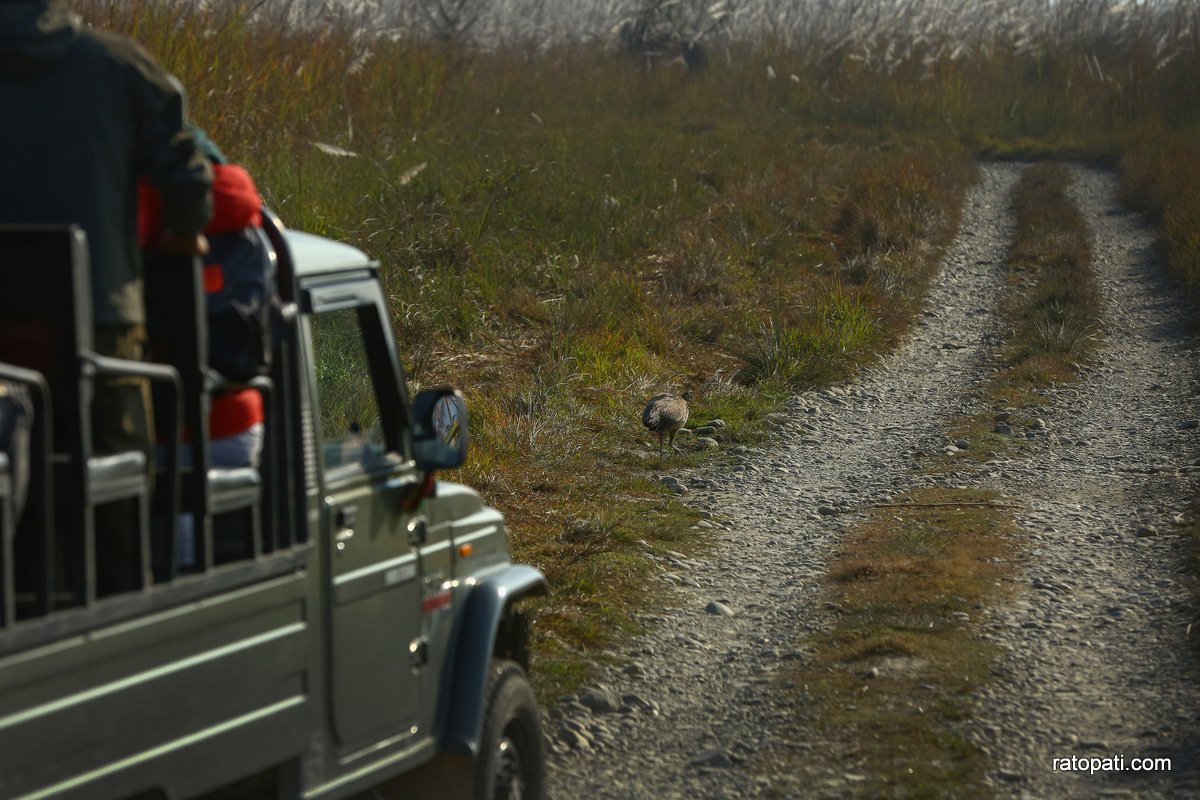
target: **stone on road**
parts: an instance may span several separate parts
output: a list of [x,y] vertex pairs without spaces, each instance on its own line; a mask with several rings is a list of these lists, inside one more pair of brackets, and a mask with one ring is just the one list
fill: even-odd
[[[712,475],[688,476],[687,502],[721,521],[715,551],[701,560],[671,562],[667,579],[678,600],[656,612],[649,633],[609,659],[592,701],[623,699],[617,710],[590,715],[575,697],[550,712],[560,733],[549,768],[550,797],[602,799],[844,797],[868,785],[861,766],[845,760],[818,736],[797,734],[804,695],[783,688],[775,673],[805,658],[804,639],[826,627],[821,581],[843,533],[862,520],[865,509],[915,487],[943,485],[992,487],[1027,503],[1017,519],[1029,538],[1009,606],[972,613],[962,624],[977,625],[998,647],[997,676],[979,695],[966,735],[990,754],[992,792],[1011,797],[1200,797],[1200,669],[1186,629],[1200,614],[1189,591],[1184,531],[1200,478],[1196,356],[1183,323],[1187,314],[1154,262],[1152,230],[1116,206],[1113,176],[1080,168],[1072,193],[1094,232],[1097,274],[1105,295],[1103,349],[1080,383],[1051,396],[1029,428],[998,414],[994,430],[1021,439],[1023,451],[979,467],[959,457],[953,472],[930,476],[919,470],[920,454],[970,450],[972,443],[945,440],[947,421],[979,410],[975,391],[991,370],[991,345],[1003,336],[996,313],[1013,225],[1009,193],[1022,167],[986,164],[963,209],[960,233],[930,291],[926,309],[898,349],[850,383],[797,396],[773,422],[775,433],[769,449],[730,449],[739,462]],[[1055,772],[1053,759],[1101,755],[1172,758],[1172,772]],[[777,775],[753,756],[779,746],[803,754],[799,767]]]

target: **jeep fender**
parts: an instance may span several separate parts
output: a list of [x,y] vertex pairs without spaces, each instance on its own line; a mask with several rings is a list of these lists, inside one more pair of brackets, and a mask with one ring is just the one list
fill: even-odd
[[499,628],[514,602],[523,596],[545,593],[545,579],[540,571],[526,565],[507,565],[499,571],[466,581],[471,587],[462,613],[458,621],[448,659],[440,698],[444,722],[441,739],[443,752],[473,757],[477,754],[483,721],[484,693]]

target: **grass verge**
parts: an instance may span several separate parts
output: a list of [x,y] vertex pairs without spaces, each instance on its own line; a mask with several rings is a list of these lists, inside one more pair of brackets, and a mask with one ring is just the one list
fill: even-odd
[[[1196,137],[1182,132],[1152,129],[1139,133],[1122,160],[1120,172],[1123,200],[1151,217],[1158,226],[1158,248],[1168,270],[1194,305],[1200,283],[1200,150]],[[1200,576],[1200,521],[1191,530],[1192,553],[1191,560],[1192,571]],[[1200,498],[1192,498],[1193,509],[1200,509]],[[1193,329],[1197,320],[1193,316]]]
[[1193,132],[1149,127],[1132,136],[1120,164],[1122,199],[1133,207],[1145,213],[1157,223],[1159,248],[1167,268],[1193,300],[1200,283],[1200,159],[1200,144]]

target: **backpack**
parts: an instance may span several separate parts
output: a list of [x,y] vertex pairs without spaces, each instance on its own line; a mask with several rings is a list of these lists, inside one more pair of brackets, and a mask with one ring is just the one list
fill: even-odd
[[260,227],[247,227],[233,231],[208,235],[210,250],[204,260],[203,273],[206,294],[209,338],[208,364],[232,382],[245,382],[270,371],[273,344],[274,310],[277,303],[274,287],[277,257]]
[[205,230],[211,249],[204,259],[204,286],[207,297],[209,340],[209,365],[231,381],[244,382],[269,372],[272,353],[274,308],[277,303],[275,288],[276,256],[261,226],[262,201],[248,172],[237,164],[213,163],[213,217]]
[[[204,232],[211,248],[203,261],[203,280],[206,293],[209,335],[208,364],[230,381],[242,383],[269,372],[279,303],[275,290],[276,256],[262,228],[262,200],[249,173],[239,165],[217,161],[212,163],[213,177],[212,189],[213,215]],[[144,179],[140,185],[138,224],[139,237],[144,248],[153,246],[155,236],[161,228],[161,197]]]

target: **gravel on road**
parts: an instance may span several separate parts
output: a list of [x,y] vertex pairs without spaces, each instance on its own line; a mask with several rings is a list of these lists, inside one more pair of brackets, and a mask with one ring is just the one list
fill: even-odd
[[[1008,197],[1022,167],[986,164],[964,207],[960,229],[910,336],[897,350],[847,384],[793,397],[779,418],[771,447],[735,453],[737,462],[679,479],[687,501],[706,513],[702,527],[716,527],[717,547],[704,559],[667,555],[659,577],[673,585],[674,602],[645,616],[649,631],[615,654],[594,685],[552,707],[546,728],[553,747],[548,778],[552,798],[727,798],[847,796],[860,781],[816,736],[796,738],[794,720],[803,715],[802,694],[784,690],[775,673],[806,658],[805,637],[823,629],[822,579],[844,531],[863,519],[864,510],[915,487],[934,485],[996,488],[1027,506],[1017,517],[1029,540],[1011,604],[985,614],[982,633],[1001,646],[994,682],[981,692],[968,735],[992,756],[995,792],[1020,797],[1094,796],[1101,790],[1134,796],[1200,796],[1196,701],[1200,696],[1200,655],[1188,638],[1188,623],[1200,618],[1191,596],[1183,529],[1197,485],[1196,352],[1183,324],[1187,312],[1158,272],[1149,228],[1116,205],[1113,176],[1079,168],[1073,194],[1096,236],[1097,268],[1106,298],[1104,346],[1083,380],[1048,397],[1042,426],[1012,432],[1029,440],[1020,453],[934,475],[925,471],[921,455],[943,451],[948,420],[980,409],[978,387],[988,373],[1000,329],[996,311],[1013,223]],[[1053,770],[1052,758],[1114,755],[1173,758],[1172,772],[1088,774]],[[799,770],[765,771],[759,755],[782,746],[804,753]]]
[[[1200,620],[1184,531],[1200,482],[1194,462],[1200,454],[1200,435],[1192,425],[1200,389],[1195,383],[1197,355],[1176,290],[1163,279],[1154,251],[1154,234],[1144,221],[1116,205],[1114,177],[1106,173],[1079,170],[1071,194],[1093,230],[1094,267],[1104,295],[1104,346],[1082,382],[1058,393],[1043,415],[1045,424],[1029,455],[1000,466],[988,482],[1026,500],[1028,510],[1017,518],[1030,539],[1024,569],[1014,576],[1019,588],[1013,604],[990,612],[986,632],[1004,651],[996,681],[980,696],[978,741],[993,757],[995,781],[1014,797],[1200,797],[1200,649],[1189,638],[1189,624]],[[1170,758],[1171,769],[1133,770],[1133,759]],[[1087,769],[1054,769],[1054,759],[1087,759]],[[1093,759],[1111,759],[1117,769],[1092,771]]]

